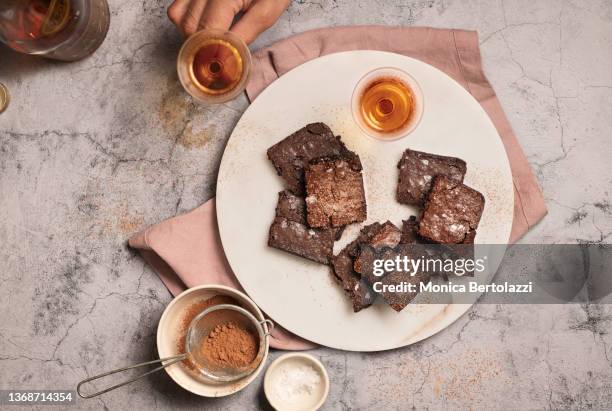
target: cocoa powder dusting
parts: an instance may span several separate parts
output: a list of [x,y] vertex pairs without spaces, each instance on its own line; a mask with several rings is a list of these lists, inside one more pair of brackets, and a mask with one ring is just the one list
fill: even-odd
[[[184,353],[186,348],[185,345],[185,340],[189,326],[193,319],[204,310],[210,307],[222,304],[227,304],[240,305],[234,298],[223,295],[217,295],[205,300],[200,300],[192,304],[186,309],[181,320],[178,334],[177,347],[177,353]],[[195,365],[188,359],[184,359],[182,364],[191,370],[196,370]]]
[[242,368],[247,366],[255,360],[258,350],[258,342],[256,336],[249,330],[233,322],[228,322],[216,325],[204,341],[200,348],[200,355],[211,365],[216,369],[229,368]]

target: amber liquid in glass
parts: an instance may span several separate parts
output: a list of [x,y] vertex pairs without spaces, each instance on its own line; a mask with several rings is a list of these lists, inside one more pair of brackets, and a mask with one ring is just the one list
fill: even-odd
[[243,61],[238,49],[227,41],[219,39],[209,39],[197,49],[192,58],[190,73],[192,82],[205,93],[213,95],[221,95],[229,92],[234,89],[241,79],[243,74]]
[[72,61],[83,58],[94,52],[102,43],[106,35],[109,25],[110,14],[106,0],[0,0],[0,41],[17,51],[61,60]]
[[46,37],[50,37],[58,33],[68,25],[74,11],[68,1],[54,0],[25,0],[17,3],[13,0],[6,4],[2,4],[1,9],[5,22],[3,22],[3,27],[12,41],[34,40]]
[[372,129],[384,135],[386,133],[394,133],[409,125],[414,114],[416,104],[414,95],[410,87],[399,79],[391,77],[383,77],[372,80],[365,88],[360,99],[360,109],[361,115],[365,124]]
[[25,0],[17,2],[16,0],[8,0],[8,3],[0,5],[0,35],[8,45],[20,51],[28,52],[28,46],[31,42],[40,41],[53,42],[55,37],[67,28],[73,17],[74,12],[69,1],[65,0]]

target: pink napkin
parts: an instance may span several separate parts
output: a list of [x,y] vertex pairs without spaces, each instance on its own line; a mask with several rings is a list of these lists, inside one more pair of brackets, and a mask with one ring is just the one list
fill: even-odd
[[[529,164],[503,111],[494,91],[483,73],[476,32],[459,30],[372,26],[330,28],[310,31],[280,41],[255,53],[253,57],[252,77],[247,87],[247,94],[251,102],[268,85],[281,75],[306,61],[330,53],[350,50],[365,49],[389,51],[420,59],[440,69],[456,80],[471,93],[487,112],[499,133],[509,158],[514,182],[515,200],[514,218],[510,242],[515,242],[547,214],[543,197]],[[128,242],[131,247],[139,249],[144,259],[153,267],[172,294],[176,295],[186,288],[204,284],[221,284],[241,289],[225,257],[219,235],[213,198],[190,212],[164,221],[134,235]],[[312,348],[316,346],[276,326],[272,336],[271,346],[278,349],[299,350]]]
[[[152,266],[171,293],[175,296],[187,288],[205,284],[217,284],[231,287],[244,291],[237,281],[224,254],[217,226],[215,199],[213,198],[188,213],[166,220],[134,235],[129,240],[129,245],[139,250],[143,258]],[[292,350],[305,350],[317,346],[292,334],[276,325],[272,332],[270,344],[273,348]]]

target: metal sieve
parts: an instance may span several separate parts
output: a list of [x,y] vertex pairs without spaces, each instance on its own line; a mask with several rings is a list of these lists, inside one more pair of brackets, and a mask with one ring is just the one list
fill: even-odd
[[[263,323],[272,324],[270,320],[259,321],[247,310],[239,306],[228,304],[222,304],[208,308],[196,316],[190,324],[186,338],[186,350],[188,354],[188,358],[205,378],[220,382],[229,382],[238,380],[252,373],[260,364],[265,354],[266,339],[269,334],[264,330]],[[226,367],[220,368],[210,363],[202,348],[203,341],[207,338],[215,327],[228,322],[234,323],[258,337],[258,348],[257,355],[251,363],[243,367]]]
[[[77,386],[76,391],[81,398],[91,398],[123,386],[184,360],[188,360],[193,364],[199,375],[210,381],[219,383],[236,381],[249,375],[257,369],[263,360],[268,343],[267,339],[274,324],[268,319],[260,321],[249,311],[239,306],[230,304],[220,304],[206,309],[197,315],[191,322],[188,328],[185,339],[185,353],[174,356],[142,363],[117,369],[82,380]],[[231,322],[250,332],[258,338],[258,350],[253,362],[243,367],[218,367],[211,363],[204,354],[203,347],[204,342],[215,326]],[[110,375],[156,363],[161,363],[161,366],[123,382],[90,394],[83,393],[80,388],[85,384]]]

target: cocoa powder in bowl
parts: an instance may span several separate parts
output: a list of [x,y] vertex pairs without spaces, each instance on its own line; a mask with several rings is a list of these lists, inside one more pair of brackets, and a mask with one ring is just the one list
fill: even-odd
[[253,332],[234,322],[228,321],[215,326],[199,347],[200,354],[212,368],[216,369],[231,368],[244,368],[253,363],[257,355],[259,348],[258,337]]
[[[186,349],[185,342],[188,329],[193,319],[199,314],[210,307],[222,304],[226,304],[239,305],[238,301],[231,297],[224,295],[217,295],[207,299],[197,301],[188,306],[183,315],[180,323],[176,348],[178,353],[184,353]],[[193,371],[197,370],[195,366],[189,358],[182,361],[182,363],[188,370]],[[219,314],[217,313],[212,313],[211,315]]]

